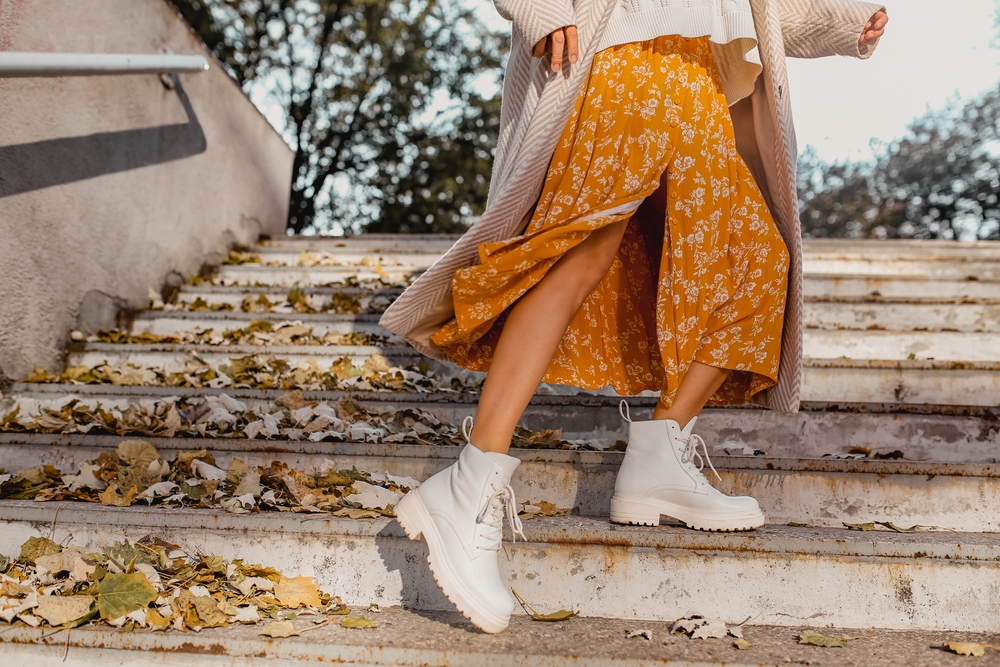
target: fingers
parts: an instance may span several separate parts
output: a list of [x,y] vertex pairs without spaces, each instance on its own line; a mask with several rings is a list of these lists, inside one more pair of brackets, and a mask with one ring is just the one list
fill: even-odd
[[556,72],[560,70],[562,65],[566,39],[564,29],[559,29],[550,34],[549,40],[550,42],[551,64],[552,71]]
[[532,51],[532,56],[540,58],[545,54],[548,40],[548,35],[537,42]]
[[574,26],[569,26],[565,28],[565,33],[567,41],[567,47],[569,62],[572,63],[576,63],[578,59],[578,37],[577,28]]

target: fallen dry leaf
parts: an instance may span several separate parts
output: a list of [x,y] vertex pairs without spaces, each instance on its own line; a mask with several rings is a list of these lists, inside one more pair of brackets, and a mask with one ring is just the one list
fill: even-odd
[[946,642],[941,645],[946,649],[958,655],[967,656],[981,657],[985,655],[985,651],[986,645],[978,643],[968,642]]
[[843,647],[847,645],[847,640],[830,637],[823,635],[812,630],[807,630],[799,634],[799,644],[826,647]]
[[274,591],[275,597],[283,606],[294,609],[300,606],[317,607],[323,606],[319,596],[318,588],[313,582],[313,577],[299,576],[292,578],[282,577],[280,581],[275,587]]
[[296,631],[291,621],[277,621],[266,626],[259,631],[258,634],[274,638],[285,638],[299,635],[300,633]]
[[59,626],[76,621],[88,615],[91,611],[94,600],[91,596],[64,596],[58,597],[50,595],[38,596],[38,604],[33,613],[45,619],[50,625]]
[[158,597],[157,592],[142,573],[130,574],[108,574],[97,584],[87,590],[88,595],[97,595],[97,608],[102,619],[116,619],[146,606]]
[[340,620],[340,625],[345,628],[354,629],[376,628],[377,626],[376,622],[372,619],[365,617],[348,617]]
[[733,646],[741,650],[747,650],[755,646],[755,645],[743,638],[740,638],[733,642]]

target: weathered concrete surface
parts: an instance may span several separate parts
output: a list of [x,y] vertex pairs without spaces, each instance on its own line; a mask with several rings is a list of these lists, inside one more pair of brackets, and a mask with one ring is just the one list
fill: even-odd
[[[94,289],[142,308],[148,287],[158,287],[172,269],[188,275],[195,271],[208,253],[217,254],[232,242],[251,243],[262,233],[277,234],[284,230],[293,153],[214,60],[208,72],[180,76],[180,87],[168,91],[157,75],[0,80],[0,267],[0,371],[10,377],[21,377],[35,365],[58,366],[63,340],[73,325],[83,294]],[[179,54],[211,55],[164,0],[84,0],[69,3],[25,0],[0,3],[0,50],[23,51],[157,54],[168,48]]]
[[[828,455],[846,455],[852,447],[858,446],[885,453],[901,450],[906,460],[951,463],[1000,463],[1000,419],[996,408],[834,403],[805,404],[803,411],[791,416],[761,409],[707,408],[699,419],[697,430],[705,439],[713,453],[721,446],[746,446],[779,458],[818,458]],[[106,407],[124,407],[142,400],[172,397],[188,398],[225,394],[247,403],[252,409],[273,411],[273,403],[286,392],[279,390],[187,388],[181,387],[118,387],[107,385],[56,385],[14,384],[8,397],[0,397],[0,412],[6,414],[18,404],[27,412],[43,407],[56,408],[75,398],[93,406],[99,402]],[[608,447],[627,437],[627,425],[618,412],[621,397],[595,394],[535,395],[521,422],[531,430],[562,429],[565,438],[591,440]],[[425,409],[447,423],[458,424],[476,411],[477,393],[338,392],[304,391],[305,400],[334,402],[348,395],[369,408],[384,411],[412,408]],[[647,419],[656,401],[654,397],[628,397],[634,419]]]
[[[707,471],[710,482],[725,493],[755,496],[771,524],[795,523],[838,528],[844,523],[889,522],[904,528],[915,525],[967,532],[1000,532],[1000,464],[951,464],[882,460],[855,460],[728,456],[713,453],[713,463],[720,473],[721,482]],[[319,467],[324,461],[333,460],[338,469],[357,468],[364,471],[412,477],[421,480],[452,464],[458,458],[459,447],[257,440],[235,439],[162,438],[154,440],[162,456],[173,458],[178,450],[208,449],[225,470],[237,458],[250,465],[263,466],[279,460],[301,471]],[[523,461],[512,481],[518,500],[537,502],[544,500],[586,516],[607,516],[623,453],[514,449],[511,453]],[[80,463],[97,458],[101,452],[113,450],[122,439],[116,436],[0,435],[0,467],[9,471],[50,464],[67,473],[76,473]]]
[[[945,640],[1000,644],[998,634],[902,631],[873,628],[828,628],[818,625],[794,627],[747,625],[742,632],[755,647],[743,651],[734,648],[732,638],[701,640],[670,634],[670,623],[658,621],[633,621],[608,618],[574,618],[561,623],[537,623],[516,615],[507,631],[499,635],[482,634],[456,612],[416,612],[388,606],[379,614],[367,614],[379,624],[374,630],[356,631],[330,625],[293,638],[272,640],[257,635],[256,626],[234,626],[191,633],[123,632],[108,628],[83,627],[70,632],[64,664],[73,667],[107,667],[138,662],[160,665],[273,665],[336,664],[392,666],[419,665],[441,667],[560,667],[564,666],[585,667],[731,667],[797,664],[825,667],[896,667],[945,667],[971,664],[986,667],[1000,666],[1000,652],[990,651],[984,658],[970,659],[947,653],[940,646]],[[65,632],[18,627],[0,635],[4,655],[27,664],[55,664],[62,660],[68,637]],[[833,637],[864,637],[835,650],[797,644],[798,633],[811,628]],[[629,632],[642,628],[650,631],[653,639],[627,638]],[[310,626],[310,620],[293,620],[297,629]],[[352,613],[365,616],[363,608]]]
[[[500,558],[504,579],[529,600],[542,600],[553,608],[575,608],[584,616],[669,620],[695,612],[737,623],[751,616],[759,623],[795,626],[805,622],[852,627],[884,627],[902,629],[994,631],[1000,610],[1000,538],[990,534],[861,532],[819,528],[768,527],[748,534],[708,534],[665,525],[653,528],[617,526],[600,519],[571,516],[526,521],[527,542],[506,547],[511,559]],[[133,540],[150,533],[178,543],[194,544],[204,553],[274,564],[285,572],[307,574],[350,604],[402,604],[416,609],[445,610],[450,608],[424,564],[427,552],[424,543],[407,540],[395,521],[344,519],[274,513],[235,515],[204,510],[105,508],[89,504],[0,501],[0,552],[11,553],[31,535],[47,534],[59,505],[54,540],[64,540],[71,532],[75,545],[96,547],[104,539],[97,525]]]

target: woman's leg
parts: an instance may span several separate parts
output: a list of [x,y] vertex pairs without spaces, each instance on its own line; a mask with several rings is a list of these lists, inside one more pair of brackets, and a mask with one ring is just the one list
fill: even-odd
[[570,323],[582,304],[605,276],[616,254],[627,225],[624,220],[592,232],[587,239],[567,252],[548,272],[543,279],[516,302],[508,316],[495,350],[477,411],[473,444],[481,451],[507,453],[517,423],[542,379]]
[[664,406],[662,402],[658,401],[652,416],[653,420],[671,419],[677,422],[683,430],[692,418],[698,416],[708,401],[719,389],[730,374],[732,370],[713,367],[696,361],[691,366],[681,383],[674,401],[670,407]]

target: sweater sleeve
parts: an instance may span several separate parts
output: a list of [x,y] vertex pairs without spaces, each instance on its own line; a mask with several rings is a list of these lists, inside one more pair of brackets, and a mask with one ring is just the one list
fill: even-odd
[[573,4],[573,0],[494,0],[494,4],[501,15],[505,18],[513,21],[514,29],[520,32],[529,48],[551,33],[556,29],[576,24]]
[[781,26],[787,57],[814,58],[837,55],[868,59],[875,50],[877,43],[869,47],[866,53],[859,53],[858,42],[868,21],[877,11],[886,9],[883,5],[847,0],[777,0],[778,10],[781,20]]

